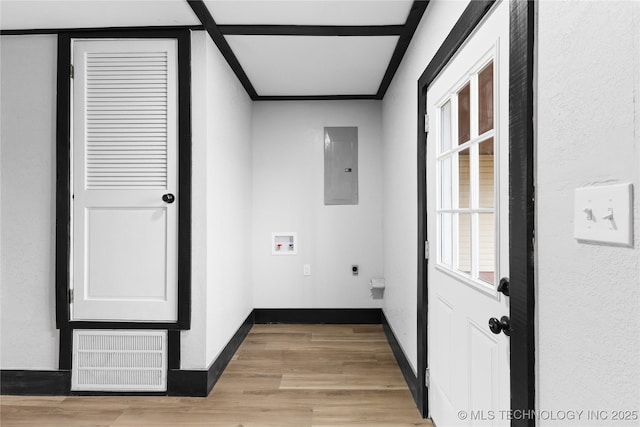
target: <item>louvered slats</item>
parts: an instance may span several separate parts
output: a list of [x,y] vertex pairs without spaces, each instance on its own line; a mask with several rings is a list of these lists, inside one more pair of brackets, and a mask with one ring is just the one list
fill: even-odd
[[86,391],[166,391],[167,335],[166,331],[100,330],[75,330],[74,335],[74,357],[72,373],[72,390]]
[[86,189],[167,189],[168,99],[168,63],[167,52],[106,52],[94,53],[88,52],[85,57],[86,88],[85,92],[86,136]]

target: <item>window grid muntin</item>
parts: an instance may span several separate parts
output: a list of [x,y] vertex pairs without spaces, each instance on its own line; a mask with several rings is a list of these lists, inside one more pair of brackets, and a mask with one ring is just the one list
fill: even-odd
[[[436,239],[437,265],[445,270],[468,280],[473,284],[495,289],[497,285],[499,256],[498,245],[499,240],[498,225],[498,174],[499,168],[497,152],[498,138],[496,129],[498,129],[498,84],[497,55],[487,55],[468,77],[460,82],[447,97],[437,104],[437,119],[436,192],[436,220],[437,228]],[[479,122],[478,76],[489,64],[493,64],[493,128],[478,136]],[[479,223],[481,214],[493,214],[493,242],[493,267],[494,279],[492,285],[480,278],[479,264],[480,248],[479,244],[480,236]],[[494,192],[492,208],[480,208],[480,178],[479,145],[493,137],[493,186]],[[458,94],[469,82],[471,90],[471,121],[470,126],[471,138],[458,146]],[[471,273],[467,274],[460,270],[459,250],[459,214],[469,214],[471,218]],[[470,185],[471,199],[469,208],[459,208],[459,165],[458,160],[459,152],[470,149],[470,170],[471,180]],[[445,264],[442,258],[442,215],[451,215],[451,239],[452,265]],[[451,159],[450,182],[452,208],[442,208],[442,163],[447,159]],[[443,108],[448,102],[450,106],[449,135],[451,139],[448,150],[442,150],[443,118]]]

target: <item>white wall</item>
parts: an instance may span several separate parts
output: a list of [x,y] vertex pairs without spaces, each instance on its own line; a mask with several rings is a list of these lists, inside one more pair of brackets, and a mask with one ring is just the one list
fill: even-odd
[[[541,1],[538,8],[537,117],[537,252],[538,256],[537,287],[537,392],[539,409],[638,410],[640,399],[640,219],[639,211],[640,131],[638,106],[640,71],[640,2],[557,2]],[[635,246],[628,248],[578,243],[573,237],[573,190],[579,187],[632,181],[635,191]],[[602,425],[603,421],[591,422],[584,420],[574,425]],[[610,421],[606,425],[637,425]],[[556,424],[542,421],[540,426]]]
[[467,5],[465,1],[437,1],[431,1],[383,101],[383,127],[384,209],[384,266],[387,282],[387,288],[383,310],[409,361],[415,370],[417,366],[417,227],[418,220],[417,207],[417,83],[418,79]]
[[[58,332],[55,328],[55,117],[57,36],[1,36],[1,215],[0,234],[1,254],[1,369],[58,369]],[[182,368],[187,369],[206,369],[226,344],[252,309],[249,263],[251,192],[251,101],[205,32],[195,32],[193,38],[193,241],[192,290],[193,294],[192,329],[182,333]],[[246,248],[242,251],[233,251],[236,247]]]
[[[640,96],[640,2],[563,2],[541,1],[539,5],[537,40],[537,205],[537,353],[537,409],[570,409],[637,410],[640,399],[640,278],[639,222],[640,126],[637,100]],[[384,219],[384,267],[388,285],[383,309],[410,362],[416,367],[416,242],[416,127],[417,80],[467,3],[431,1],[383,103]],[[635,248],[625,248],[578,244],[573,237],[573,190],[578,187],[618,182],[633,182],[635,187]],[[554,423],[541,421],[540,426]],[[588,425],[584,418],[579,425]]]
[[251,192],[251,101],[224,59],[205,31],[195,31],[192,36],[192,83],[193,151],[192,174],[193,187],[192,274],[192,329],[182,333],[182,369],[206,369],[222,350],[253,308],[250,283],[250,254]]
[[207,72],[207,47],[206,34],[200,30],[192,33],[191,57],[192,61],[192,102],[192,234],[192,287],[191,330],[181,332],[181,369],[206,369],[208,365],[207,352],[207,310],[208,264],[207,231],[208,226],[207,197],[208,192],[207,169],[207,158],[208,140],[207,123],[208,119],[207,90],[208,83]]
[[[379,101],[312,101],[308,102],[255,102],[253,113],[253,206],[252,275],[254,294],[254,307],[259,308],[349,308],[380,307],[380,300],[372,300],[367,282],[373,277],[382,277],[382,193],[381,106]],[[359,205],[324,206],[324,126],[358,126]],[[271,232],[298,232],[298,255],[276,256],[271,255]],[[311,276],[303,276],[303,264],[311,264]],[[351,264],[359,264],[360,276],[352,276]]]
[[208,218],[207,241],[209,254],[207,267],[209,276],[207,302],[208,310],[207,327],[210,332],[207,338],[207,356],[210,363],[224,347],[253,308],[250,267],[251,253],[246,248],[251,244],[252,178],[251,128],[252,103],[246,92],[215,45],[207,35],[207,102],[207,138],[208,142],[207,159],[207,179],[208,185],[207,206]]
[[54,278],[55,266],[55,135],[56,69],[57,36],[2,36],[0,40],[0,98],[1,102],[0,125],[1,174],[0,201],[1,217],[0,230],[1,260],[0,267],[1,333],[1,348],[0,361],[2,369],[58,369],[58,332],[55,327]]

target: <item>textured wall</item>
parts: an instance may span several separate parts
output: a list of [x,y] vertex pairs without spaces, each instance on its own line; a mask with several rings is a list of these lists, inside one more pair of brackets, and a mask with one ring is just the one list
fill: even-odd
[[[382,259],[382,205],[381,108],[379,101],[340,101],[314,102],[255,102],[253,114],[253,219],[252,263],[254,298],[254,306],[258,308],[343,308],[380,307],[381,301],[370,298],[368,280],[383,276]],[[358,126],[359,205],[324,206],[324,187],[324,126]],[[271,251],[271,232],[297,232],[299,241],[298,254],[291,256],[272,256]],[[351,264],[360,265],[360,276],[352,276]],[[303,276],[303,264],[311,264],[311,276]]]
[[207,221],[207,270],[208,274],[207,289],[207,358],[210,363],[226,345],[253,308],[251,281],[251,253],[249,249],[251,242],[252,164],[251,141],[252,102],[217,48],[207,35],[207,189]]
[[[57,36],[3,36],[1,40],[1,107],[1,269],[2,331],[1,369],[58,369],[58,332],[55,328],[54,275],[55,269],[55,94]],[[245,248],[249,246],[251,175],[251,156],[250,145],[251,101],[205,32],[195,32],[193,46],[193,282],[192,330],[182,333],[182,367],[186,369],[206,369],[236,331],[252,308],[249,269],[249,252],[228,250],[232,242],[239,242]],[[230,241],[229,246],[219,244]]]
[[192,83],[193,151],[192,174],[193,185],[192,262],[192,329],[182,333],[182,369],[206,369],[222,350],[253,308],[250,281],[250,237],[251,205],[251,101],[233,73],[205,31],[195,31],[192,36]]
[[417,83],[418,79],[468,3],[461,1],[431,1],[408,49],[401,65],[383,101],[383,128],[384,208],[384,267],[387,280],[387,289],[384,304],[384,312],[408,359],[415,370],[417,366],[417,229],[418,218],[417,207]]
[[0,40],[1,81],[0,85],[1,97],[0,133],[1,147],[0,231],[1,257],[0,271],[1,289],[1,369],[58,369],[58,332],[55,327],[54,277],[55,266],[55,121],[57,36],[2,36]]
[[[640,164],[639,154],[638,97],[640,33],[638,2],[543,2],[539,4],[538,26],[537,99],[537,243],[538,247],[537,318],[538,408],[546,409],[640,410],[640,261],[638,192]],[[635,191],[635,246],[628,248],[578,243],[573,237],[573,190],[579,187],[632,181]],[[592,422],[584,419],[573,425],[627,425],[620,422]],[[560,425],[551,421],[542,421],[540,425]]]

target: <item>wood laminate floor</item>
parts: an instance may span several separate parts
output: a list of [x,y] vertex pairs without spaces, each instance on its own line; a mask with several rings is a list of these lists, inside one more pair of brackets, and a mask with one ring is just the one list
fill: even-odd
[[225,426],[246,427],[269,426],[360,426],[375,427],[432,426],[431,422],[421,419],[380,325],[255,325],[207,398],[143,397],[45,397],[1,396],[0,426],[19,426],[58,427],[93,426]]

